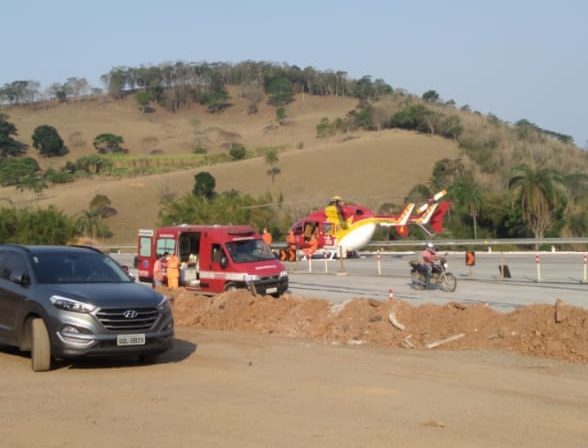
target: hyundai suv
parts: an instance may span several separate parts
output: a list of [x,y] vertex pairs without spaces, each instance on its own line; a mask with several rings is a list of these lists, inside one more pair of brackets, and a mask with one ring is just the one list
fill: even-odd
[[171,308],[167,298],[148,287],[137,283],[116,261],[96,249],[76,246],[29,246],[0,244],[0,344],[18,347],[22,351],[30,351],[33,371],[50,370],[53,359],[103,355],[109,356],[130,355],[152,358],[170,348],[173,342],[174,326]]

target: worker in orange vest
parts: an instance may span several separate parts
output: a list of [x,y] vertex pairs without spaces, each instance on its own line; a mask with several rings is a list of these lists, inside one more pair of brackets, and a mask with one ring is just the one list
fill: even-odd
[[179,259],[173,252],[168,258],[167,263],[167,268],[168,288],[175,289],[179,287],[179,268],[180,264]]
[[318,247],[318,240],[315,233],[313,233],[309,241],[305,247],[304,250],[304,255],[305,255],[307,259],[311,259],[313,255],[316,251]]
[[271,232],[270,234],[265,226],[263,229],[262,238],[265,243],[269,246],[271,246],[272,242],[272,237]]
[[288,254],[288,258],[287,256],[288,261],[295,261],[296,259],[296,238],[292,230],[289,230],[287,236]]

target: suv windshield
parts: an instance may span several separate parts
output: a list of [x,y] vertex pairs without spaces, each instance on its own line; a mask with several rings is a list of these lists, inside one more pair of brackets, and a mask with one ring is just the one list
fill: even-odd
[[226,246],[233,260],[233,262],[238,263],[260,261],[273,259],[275,258],[269,247],[260,239],[256,240],[251,239],[249,240],[243,240],[226,243]]
[[38,282],[48,284],[81,283],[108,283],[131,282],[129,276],[110,258],[98,253],[64,253],[55,252],[51,253],[44,253],[33,255],[32,260],[35,273]]

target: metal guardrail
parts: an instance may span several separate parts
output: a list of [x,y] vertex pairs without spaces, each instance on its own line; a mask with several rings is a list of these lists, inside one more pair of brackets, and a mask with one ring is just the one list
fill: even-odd
[[[558,246],[571,244],[588,245],[588,238],[583,237],[577,238],[543,238],[539,239],[531,238],[499,239],[458,239],[432,240],[436,246],[479,246],[488,247],[504,245],[524,246],[547,245]],[[391,241],[388,240],[384,241],[372,241],[365,246],[371,248],[396,247],[421,247],[425,244],[426,240],[397,240]],[[127,252],[131,249],[135,250],[137,247],[136,243],[132,244],[125,243],[123,244],[101,245],[96,248],[106,252],[117,250]],[[273,248],[287,247],[286,242],[279,242],[272,244]]]
[[[499,239],[462,239],[432,240],[436,246],[483,246],[488,247],[502,245],[529,246],[542,245],[550,245],[555,246],[571,244],[579,244],[588,245],[588,238],[583,237],[581,238],[539,238],[541,239],[529,238]],[[416,247],[423,246],[426,241],[418,240],[397,240],[393,241],[372,241],[366,246],[371,247]]]

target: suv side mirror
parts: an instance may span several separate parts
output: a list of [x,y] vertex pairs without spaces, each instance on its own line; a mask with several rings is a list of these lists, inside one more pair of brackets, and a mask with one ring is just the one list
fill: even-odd
[[27,274],[20,271],[14,271],[10,274],[9,279],[9,281],[18,284],[22,286],[28,286],[30,283],[30,279],[28,275]]

